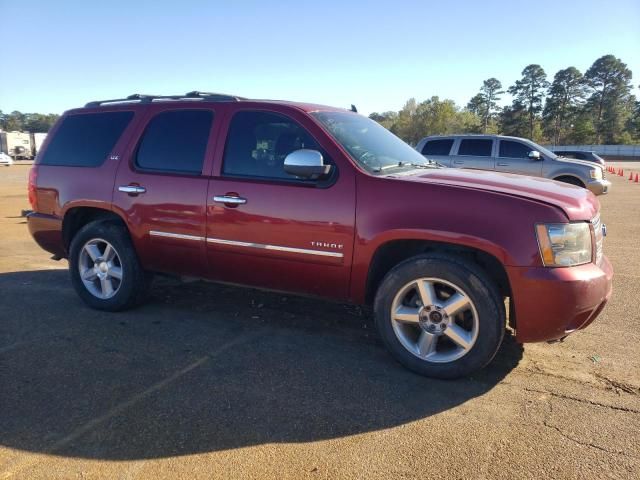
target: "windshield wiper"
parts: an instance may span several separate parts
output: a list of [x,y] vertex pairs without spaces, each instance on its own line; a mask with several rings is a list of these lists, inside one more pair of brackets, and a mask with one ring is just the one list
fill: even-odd
[[436,168],[443,165],[441,165],[434,161],[429,160],[427,163],[404,163],[400,162],[400,166],[411,166],[417,168],[423,168],[427,169],[432,168]]
[[405,165],[401,162],[397,163],[399,164],[391,164],[377,167],[372,170],[375,172],[380,172],[384,170],[401,167]]
[[405,162],[399,161],[397,164],[395,163],[377,167],[373,170],[375,173],[385,170],[396,168],[408,167],[419,168],[426,168],[424,169],[441,167],[443,166],[431,160],[430,160],[426,163],[419,163]]

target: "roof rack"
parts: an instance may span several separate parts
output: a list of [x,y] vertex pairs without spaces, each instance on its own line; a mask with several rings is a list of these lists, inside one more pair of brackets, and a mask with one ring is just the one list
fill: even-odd
[[195,91],[191,91],[183,95],[160,95],[138,94],[132,94],[125,98],[93,101],[85,104],[85,108],[91,108],[109,104],[130,103],[151,103],[155,101],[168,101],[189,100],[216,101],[220,102],[225,101],[236,101],[245,100],[245,98],[237,96],[217,93]]

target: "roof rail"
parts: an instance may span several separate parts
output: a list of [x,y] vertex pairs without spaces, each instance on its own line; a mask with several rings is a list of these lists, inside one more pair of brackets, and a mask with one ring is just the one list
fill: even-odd
[[85,108],[89,108],[112,104],[127,103],[150,103],[156,101],[198,100],[207,101],[236,101],[245,100],[245,98],[237,96],[224,94],[205,92],[193,91],[182,95],[161,95],[135,94],[129,95],[127,98],[92,101],[85,104]]
[[246,100],[246,98],[233,95],[224,94],[209,92],[192,91],[185,94],[185,97],[190,98],[203,98],[210,101],[216,101],[214,100],[225,101],[235,101]]

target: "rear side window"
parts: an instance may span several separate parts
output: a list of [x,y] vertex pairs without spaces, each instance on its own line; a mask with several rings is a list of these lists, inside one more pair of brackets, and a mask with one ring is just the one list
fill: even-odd
[[133,117],[133,112],[127,111],[71,115],[66,117],[56,132],[39,163],[43,165],[71,166],[82,167],[96,167],[102,164],[115,145],[125,129]]
[[492,152],[492,144],[493,140],[487,139],[463,139],[460,144],[458,151],[458,155],[490,157]]
[[152,118],[143,135],[136,156],[135,164],[139,168],[145,170],[197,174],[201,173],[213,118],[213,112],[208,110],[175,110],[161,113]]
[[449,155],[449,154],[453,145],[454,139],[441,139],[437,140],[433,140],[427,141],[423,148],[421,153],[424,155]]
[[516,141],[512,141],[500,140],[499,155],[500,157],[515,158],[527,158],[529,153],[532,149],[531,147]]

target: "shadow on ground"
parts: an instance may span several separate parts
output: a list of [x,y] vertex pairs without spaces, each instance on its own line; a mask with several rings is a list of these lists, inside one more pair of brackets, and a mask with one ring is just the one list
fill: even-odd
[[149,302],[138,310],[117,314],[95,312],[83,306],[73,292],[65,270],[53,270],[0,274],[0,444],[10,448],[68,456],[102,459],[143,459],[221,450],[273,442],[309,442],[393,427],[434,415],[487,392],[518,364],[523,352],[509,337],[492,364],[472,378],[456,381],[438,381],[420,377],[403,369],[386,353],[375,334],[370,316],[355,307],[199,282],[175,286],[159,281]]

